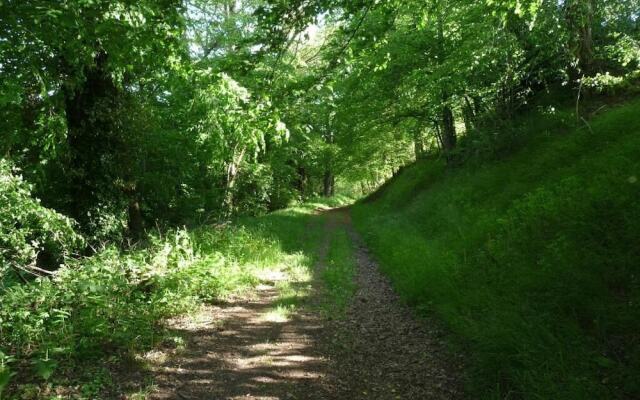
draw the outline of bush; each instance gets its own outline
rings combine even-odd
[[[160,322],[167,317],[193,310],[204,301],[214,300],[226,294],[250,287],[257,283],[254,273],[256,259],[277,251],[276,242],[261,238],[261,233],[250,234],[243,229],[223,227],[217,229],[203,229],[188,233],[185,229],[150,237],[146,248],[123,252],[113,245],[88,258],[68,260],[51,278],[41,277],[27,284],[10,286],[0,294],[0,393],[3,388],[3,374],[9,377],[17,372],[16,380],[22,381],[31,375],[47,380],[60,369],[70,371],[89,360],[98,360],[120,354],[149,348],[163,338]]]
[[[10,270],[20,274],[36,265],[47,268],[55,268],[74,252],[82,248],[84,241],[80,235],[75,232],[76,222],[56,212],[41,205],[39,200],[31,196],[32,187],[26,183],[8,161],[0,158],[0,279],[0,283],[7,282],[7,276]]]
[[[61,268],[52,279],[40,278],[30,284],[13,286],[3,293],[0,308],[0,346],[20,360],[39,359],[46,357],[67,359],[76,355],[98,355],[102,352],[128,345],[136,335],[142,342],[151,336],[152,322],[166,311],[150,301],[150,292],[146,285],[152,277],[169,269],[170,260],[178,260],[173,247],[167,252],[162,249],[154,249],[154,258],[161,254],[163,262],[146,264],[143,253],[135,253],[124,257],[114,248],[110,248],[93,257],[72,263]]]

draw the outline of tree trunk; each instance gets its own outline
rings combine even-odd
[[[473,96],[472,101],[473,99],[473,108],[476,119],[481,115],[483,107],[482,102],[482,98],[479,96]]]
[[[465,102],[462,109],[463,111],[463,116],[466,132],[472,131],[475,127],[475,115],[469,97],[465,95],[463,97]]]
[[[85,70],[85,81],[77,87],[66,86],[64,90],[66,118],[68,133],[67,137],[70,152],[69,168],[70,172],[68,177],[70,191],[69,196],[70,202],[69,213],[82,224],[87,221],[87,212],[102,199],[99,194],[102,190],[109,198],[120,192],[113,187],[115,180],[121,175],[122,167],[116,160],[123,150],[124,144],[115,120],[121,103],[120,93],[106,70],[107,54],[101,50],[96,57],[95,65]]]
[[[592,71],[594,55],[593,48],[593,28],[595,12],[594,0],[570,0],[565,3],[565,13],[567,21],[572,37],[571,50],[578,63],[578,68],[577,75],[583,74],[587,75]]]
[[[437,143],[439,147],[439,150],[442,151],[443,149],[443,141],[441,129],[439,120],[435,117],[432,121],[435,134],[437,139]]]
[[[297,168],[298,177],[296,183],[296,188],[299,192],[300,194],[304,195],[307,184],[307,176],[306,171],[304,167],[301,166]]]
[[[330,169],[326,169],[325,172],[323,180],[323,193],[324,197],[330,197],[334,195],[335,191],[334,187],[335,185],[335,178],[332,173]]]
[[[425,151],[424,147],[424,143],[421,130],[418,126],[414,134],[414,149],[415,159],[417,160],[423,157],[424,151]]]
[[[234,203],[233,188],[234,190],[237,174],[237,169],[236,165],[232,161],[227,169],[227,173],[225,187],[225,192],[223,202],[223,207],[225,217],[230,217],[233,212]]]
[[[128,211],[128,224],[129,234],[131,238],[137,239],[141,237],[143,233],[144,229],[143,220],[140,204],[137,198],[133,197],[129,200]]]
[[[443,82],[441,90],[442,95],[441,98],[441,122],[442,126],[441,135],[441,144],[448,161],[450,161],[450,152],[455,148],[456,142],[455,122],[453,112],[449,103],[451,98],[448,88],[443,85],[447,84]],[[440,3],[438,3],[437,18],[438,42],[438,52],[440,55],[439,62],[442,63],[447,57],[447,52],[445,48],[444,19],[443,11],[440,7]]]
[[[226,217],[230,217],[232,215],[234,206],[234,195],[233,193],[236,182],[238,175],[238,171],[239,167],[243,160],[247,148],[242,148],[239,153],[235,151],[232,157],[232,161],[230,162],[227,168],[225,191],[223,202],[223,209]]]
[[[442,115],[442,130],[441,132],[443,149],[445,153],[449,153],[455,148],[457,140],[455,126],[455,122],[453,114],[451,107],[447,103],[448,100],[447,95],[443,96]]]
[[[329,197],[334,195],[334,191],[335,179],[332,169],[334,161],[334,154],[330,151],[324,156],[326,157],[324,162],[325,166],[325,171],[323,179],[323,193],[324,197]],[[334,143],[334,135],[332,131],[328,131],[324,136],[325,143],[329,144],[329,145]],[[328,127],[330,124],[330,120],[327,123]]]

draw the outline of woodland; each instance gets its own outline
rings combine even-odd
[[[391,395],[372,371],[351,371],[362,386],[325,393],[316,398],[627,399],[640,398],[640,9],[638,0],[0,0],[0,399],[68,399],[241,398],[230,386],[214,396],[208,387],[157,398],[164,388],[147,355],[168,346],[188,353],[192,336],[179,333],[171,323],[240,296],[259,296],[268,276],[287,276],[270,283],[278,293],[268,314],[281,324],[309,311],[331,324],[368,323],[355,315],[382,315],[361,310],[362,266],[376,263],[398,297],[380,296],[409,309],[416,319],[443,329],[442,365],[461,365],[446,373],[455,377],[451,392],[419,392],[417,388],[438,387],[427,367],[407,362],[397,374],[386,364]],[[289,387],[242,386],[256,398],[314,398],[290,378],[282,378]],[[333,369],[357,369],[345,351]],[[397,339],[422,349],[421,340]],[[371,345],[378,358],[387,351]]]

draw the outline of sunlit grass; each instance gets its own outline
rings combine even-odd
[[[147,247],[124,252],[111,248],[60,270],[55,281],[45,280],[38,284],[16,288],[3,293],[3,301],[0,305],[0,314],[13,331],[3,331],[1,342],[3,348],[18,349],[27,362],[40,354],[50,354],[58,365],[47,385],[65,387],[64,391],[87,387],[95,397],[113,384],[105,377],[93,378],[75,372],[86,367],[77,361],[85,357],[97,365],[108,358],[127,354],[142,357],[163,341],[172,339],[162,328],[161,321],[170,318],[197,318],[202,305],[239,296],[249,296],[262,284],[269,284],[278,292],[272,310],[264,317],[275,322],[285,322],[305,303],[310,294],[319,247],[324,233],[321,228],[323,221],[315,210],[323,204],[318,201],[256,218],[243,218],[231,224],[208,226],[163,233],[151,238]],[[20,389],[11,387],[9,394],[20,397],[25,391],[41,389],[28,386]],[[35,313],[27,299],[40,298],[44,301]],[[205,323],[194,320],[190,324],[196,327]],[[60,370],[68,371],[69,376],[60,377]],[[60,354],[49,352],[50,347],[59,350]],[[176,342],[175,346],[179,348],[184,345]]]
[[[352,297],[356,287],[354,282],[355,268],[355,257],[353,253],[353,246],[344,226],[337,228],[332,234],[329,244],[324,267],[321,272],[324,283],[325,292],[321,304],[321,308],[324,314],[333,318],[339,318],[343,316],[347,306]]]
[[[268,322],[281,323],[288,322],[291,316],[295,311],[295,306],[291,305],[277,305],[266,313],[263,315],[263,320]]]

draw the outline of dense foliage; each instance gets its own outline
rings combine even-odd
[[[20,168],[44,205],[74,219],[90,244],[141,238],[144,229],[159,224],[193,223],[241,213],[272,210],[317,193],[333,194],[336,184],[369,191],[405,163],[439,148],[452,160],[457,158],[457,142],[469,133],[508,122],[539,91],[562,85],[586,97],[591,91],[624,86],[639,68],[637,0],[600,3],[592,0],[471,2],[462,0],[345,2],[324,0],[280,2],[266,0],[98,1],[2,2],[0,21],[2,143],[0,153]],[[474,138],[491,148],[494,136]]]
[[[191,236],[183,232],[184,226],[209,226],[248,214],[262,214],[320,195],[369,193],[413,160],[438,158],[449,169],[508,155],[528,144],[532,133],[517,124],[530,114],[547,129],[580,129],[597,132],[590,119],[601,111],[591,99],[603,93],[616,101],[636,94],[640,72],[640,0],[547,0],[63,0],[0,0],[0,353],[0,392],[11,376],[8,364],[34,359],[46,372],[54,351],[65,356],[86,352],[83,346],[112,344],[120,349],[136,339],[135,330],[148,339],[158,319],[214,294],[222,275],[201,265]],[[602,184],[596,193],[572,190],[586,185],[584,176],[545,186],[517,204],[501,203],[507,210],[492,242],[493,257],[514,261],[523,252],[519,228],[536,238],[548,218],[571,231],[577,227],[544,212],[543,204],[574,212],[577,222],[604,211],[595,202],[610,203],[613,217],[624,223],[629,216],[617,213],[628,197],[601,197],[616,190]],[[564,252],[580,252],[576,243],[558,239],[553,248],[542,251],[546,261]],[[618,159],[597,178],[603,182],[626,163]],[[578,207],[569,201],[583,196],[595,204]],[[564,110],[562,123],[550,117],[561,104]],[[473,206],[481,206],[491,196],[475,195]],[[518,380],[505,377],[506,392]],[[452,200],[435,196],[434,207]],[[564,203],[559,199],[564,190],[573,193]],[[349,284],[339,281],[337,292],[345,292]],[[567,163],[578,154],[559,154]],[[638,259],[631,253],[619,264]],[[573,266],[587,260],[563,260]]]
[[[36,266],[44,260],[48,260],[62,264],[68,256],[82,248],[83,238],[75,232],[75,225],[72,220],[50,209],[43,207],[38,200],[32,197],[31,188],[6,160],[0,160],[0,285],[10,284],[3,281],[12,277],[25,279],[24,273],[30,273],[29,268],[36,271],[47,272]]]

